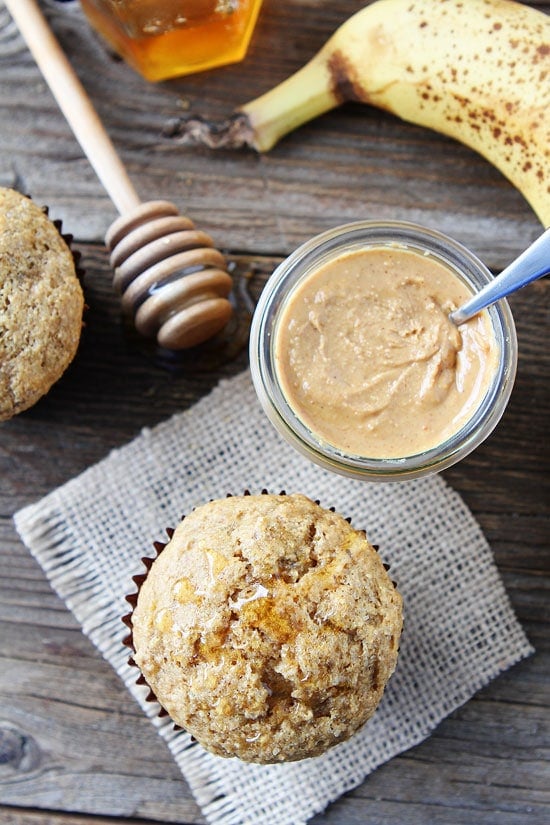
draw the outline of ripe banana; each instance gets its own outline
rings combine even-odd
[[[522,193],[544,225],[550,226],[550,16],[511,0],[377,0],[350,17],[303,68],[276,87],[240,108],[240,121],[233,122],[232,133],[261,152],[267,151],[284,135],[309,120],[347,101],[360,101],[388,110],[401,118],[448,135],[477,151],[501,171]]]

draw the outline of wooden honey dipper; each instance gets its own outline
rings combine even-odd
[[[209,235],[196,229],[192,221],[181,215],[175,205],[167,201],[141,202],[115,149],[85,91],[34,0],[4,0],[6,5],[68,123],[120,216],[108,229],[105,240],[115,272],[112,284],[120,292],[123,310],[133,316],[136,328],[142,335],[156,339],[161,348],[179,350],[194,346],[212,337],[226,325],[233,312],[228,298],[232,285],[224,256],[216,249]]]

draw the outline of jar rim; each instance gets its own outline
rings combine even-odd
[[[293,291],[314,269],[333,257],[357,248],[388,246],[429,254],[456,274],[474,292],[493,278],[485,264],[465,246],[443,233],[412,222],[367,220],[343,224],[312,237],[296,249],[275,268],[261,295],[252,320],[250,339],[250,364],[252,380],[259,400],[268,418],[283,437],[297,450],[318,465],[344,475],[367,479],[402,480],[438,472],[461,460],[483,442],[495,428],[507,405],[513,386],[517,365],[517,341],[514,322],[508,302],[503,299],[487,309],[499,351],[499,362],[491,383],[483,399],[462,427],[440,443],[424,451],[396,458],[372,458],[345,452],[324,441],[303,423],[289,404],[279,384],[274,363],[274,350],[278,320]]]

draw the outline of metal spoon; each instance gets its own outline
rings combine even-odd
[[[550,227],[518,257],[501,272],[497,277],[456,310],[450,313],[449,318],[457,325],[463,323],[488,306],[550,272]]]

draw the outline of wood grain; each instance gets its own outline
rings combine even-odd
[[[112,671],[91,645],[14,532],[12,514],[89,467],[141,431],[192,405],[219,381],[247,367],[246,330],[250,308],[280,257],[313,233],[342,221],[367,217],[409,218],[445,230],[478,251],[497,270],[541,229],[519,194],[487,163],[460,145],[366,107],[348,106],[300,129],[267,156],[185,149],[162,135],[170,120],[191,109],[219,120],[296,69],[362,1],[266,0],[249,58],[238,66],[152,86],[111,56],[85,25],[77,3],[41,3],[115,142],[142,197],[157,195],[175,200],[230,253],[238,286],[240,328],[233,351],[209,352],[178,370],[165,370],[121,322],[102,236],[115,213],[49,94],[0,0],[0,185],[14,185],[51,207],[82,253],[88,309],[79,355],[63,378],[38,405],[0,428],[0,793],[0,821],[9,825],[104,825],[167,822],[186,824],[205,822],[166,747]],[[547,423],[549,414],[548,281],[539,281],[511,298],[521,353],[511,402],[498,428],[476,452],[443,475],[468,503],[490,542],[512,604],[537,653],[505,673],[443,722],[428,740],[378,769],[359,787],[312,821],[317,825],[527,825],[547,825],[550,808],[549,484]]]
[[[5,825],[112,825],[113,819],[100,816],[89,817],[76,814],[70,814],[51,812],[39,812],[29,809],[17,809],[0,806],[0,821]],[[121,825],[151,825],[153,820],[120,818],[116,820]]]
[[[0,798],[4,804],[67,809],[100,815],[135,816],[174,822],[202,821],[165,747],[118,680],[80,632],[73,619],[51,591],[40,570],[15,538],[9,515],[17,507],[43,495],[136,434],[142,424],[151,425],[190,404],[211,387],[212,373],[176,376],[145,363],[129,344],[124,348],[115,299],[110,290],[106,256],[103,250],[82,244],[83,257],[94,264],[86,277],[90,315],[77,361],[65,377],[40,404],[5,425],[0,433],[3,518],[0,522],[0,548],[4,577],[0,585],[0,620],[4,762],[0,772]],[[548,804],[548,590],[548,508],[547,449],[543,438],[548,406],[548,392],[531,393],[549,374],[548,354],[544,346],[544,318],[549,284],[542,282],[513,297],[522,357],[512,401],[495,434],[469,458],[445,475],[470,505],[489,538],[515,608],[537,650],[537,655],[506,673],[443,723],[428,741],[379,769],[358,789],[333,805],[316,823],[360,823],[367,815],[379,823],[399,822],[405,804],[408,822],[470,822],[489,823],[520,823],[528,811],[531,822],[544,823]],[[256,261],[256,295],[276,261]],[[220,370],[229,375],[244,367],[247,358],[244,353]],[[94,376],[102,392],[90,393],[89,379]],[[238,263],[246,271],[248,261]]]
[[[101,41],[91,34],[76,3],[62,4],[49,0],[43,3],[53,28],[105,124],[141,197],[158,196],[174,200],[224,248],[281,256],[314,233],[357,218],[389,218],[415,220],[452,234],[483,257],[490,267],[502,267],[540,233],[540,225],[521,195],[487,161],[458,143],[367,106],[347,105],[294,132],[265,157],[247,151],[221,152],[179,145],[163,135],[170,122],[189,111],[222,122],[233,110],[283,80],[312,56],[339,24],[365,4],[359,0],[306,2],[266,0],[247,59],[238,65],[159,84],[148,84],[108,52]],[[49,203],[71,232],[83,240],[100,240],[116,214],[52,98],[6,11],[0,6],[1,53],[4,57],[0,93],[0,114],[3,124],[0,184],[21,186],[41,203]]]

